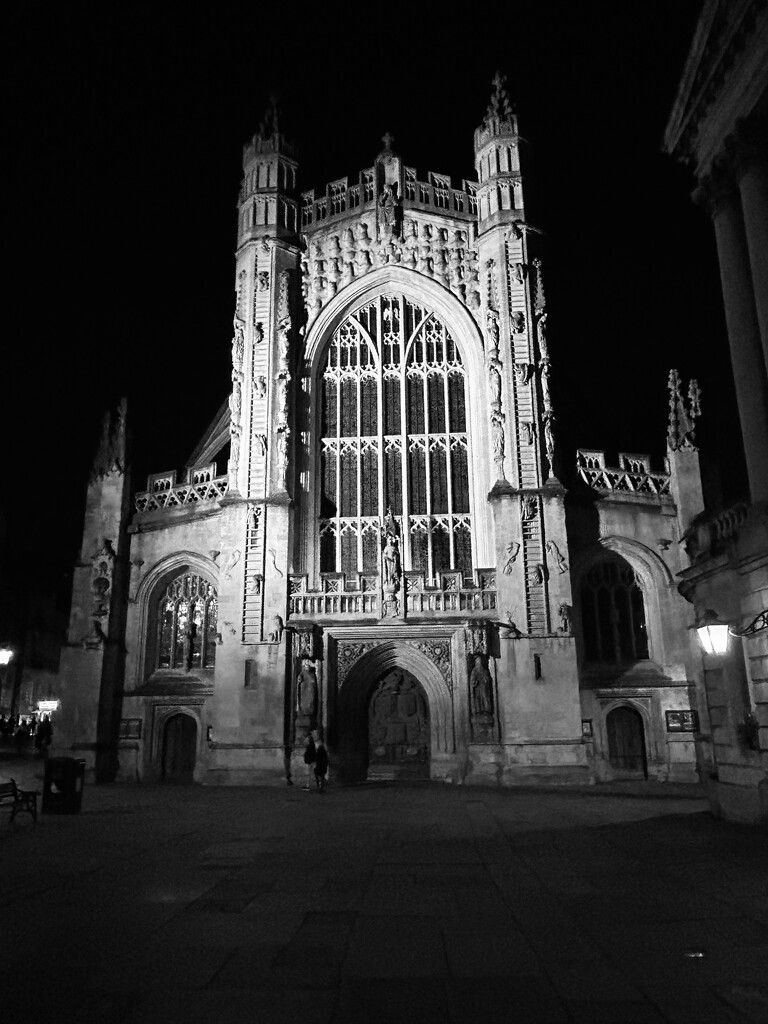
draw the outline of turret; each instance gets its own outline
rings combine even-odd
[[[238,245],[266,234],[275,237],[294,238],[298,230],[298,204],[295,198],[297,169],[296,148],[279,132],[277,107],[273,103],[259,129],[248,144],[243,147],[243,178],[238,204]]]

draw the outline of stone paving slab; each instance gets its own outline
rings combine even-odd
[[[0,907],[4,966],[15,980],[3,986],[2,1019],[115,1024],[238,1021],[338,1024],[459,1022],[712,1024],[768,1020],[767,833],[712,820],[698,795],[501,791],[426,785],[333,788],[325,797],[295,789],[215,789],[149,786],[86,786],[80,815],[41,816],[37,827],[13,827],[0,815]],[[17,776],[42,774],[41,764],[12,766]]]

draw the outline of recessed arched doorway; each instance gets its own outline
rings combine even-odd
[[[371,689],[367,711],[368,766],[367,775],[368,779],[428,779],[430,768],[430,740],[429,705],[422,686],[414,676],[399,667],[384,674]]]
[[[163,734],[162,774],[164,781],[179,783],[193,782],[197,744],[197,724],[193,717],[187,714],[179,713],[169,717],[165,724]]]
[[[623,704],[609,712],[606,719],[609,761],[613,768],[619,771],[640,774],[647,778],[647,760],[643,720],[641,714],[635,709]]]

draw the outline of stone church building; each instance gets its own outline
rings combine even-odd
[[[245,147],[238,215],[230,396],[181,472],[155,472],[139,494],[130,493],[125,470],[124,410],[108,421],[90,482],[82,554],[77,568],[56,733],[60,752],[83,758],[100,779],[188,779],[207,784],[285,783],[303,777],[303,749],[309,732],[326,739],[334,776],[345,780],[426,778],[459,784],[569,784],[619,778],[696,781],[705,760],[706,711],[697,698],[701,659],[691,645],[692,608],[677,592],[677,574],[689,565],[681,543],[687,522],[702,509],[698,455],[691,441],[699,396],[671,374],[668,459],[662,472],[643,455],[624,453],[610,466],[602,452],[581,450],[570,476],[562,470],[551,390],[558,340],[549,338],[541,235],[525,220],[527,150],[500,78],[485,117],[473,135],[476,179],[456,186],[442,173],[421,175],[392,149],[391,139],[356,181],[334,180],[320,193],[298,191],[296,150],[270,119]]]

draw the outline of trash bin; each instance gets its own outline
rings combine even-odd
[[[74,814],[79,812],[81,808],[85,766],[85,761],[66,757],[53,757],[46,761],[41,809],[43,813],[60,814]]]

